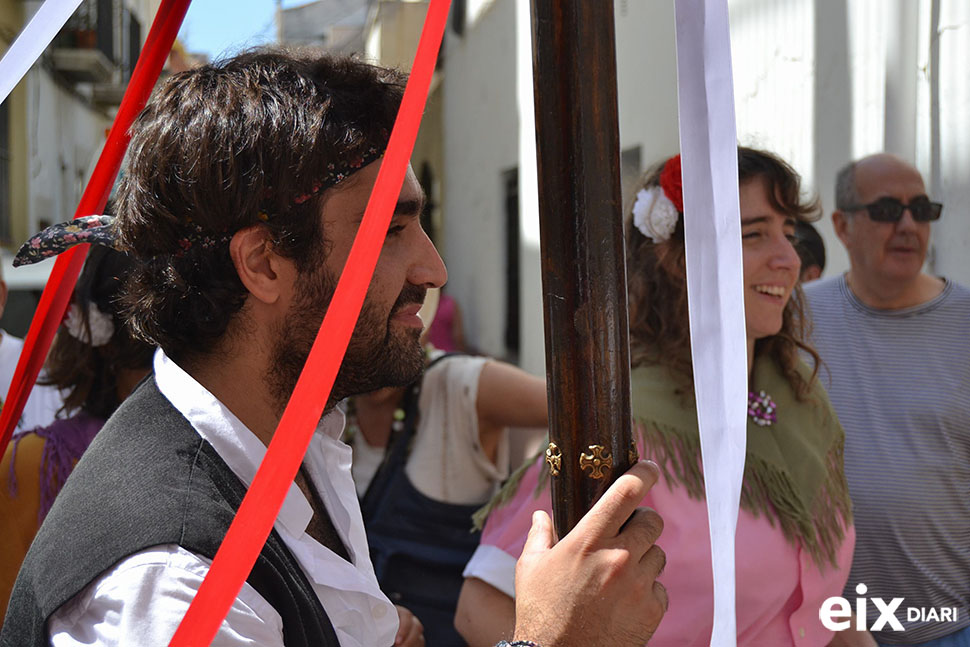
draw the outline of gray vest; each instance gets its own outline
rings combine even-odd
[[[14,587],[0,637],[0,647],[46,646],[48,642],[46,623],[50,615],[118,561],[141,550],[162,544],[177,544],[194,553],[213,558],[247,490],[208,442],[203,441],[187,420],[164,398],[150,375],[107,422],[74,470],[33,542]],[[312,587],[295,558],[274,530],[265,544],[247,580],[282,617],[286,646],[339,646],[334,630]]]

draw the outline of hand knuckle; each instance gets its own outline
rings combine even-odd
[[[629,568],[633,558],[628,550],[617,549],[610,552],[610,556],[606,562],[606,571],[610,579],[618,578],[622,577]]]
[[[654,545],[648,552],[646,558],[651,566],[655,569],[658,576],[662,573],[666,565],[667,558],[665,553],[661,547]]]
[[[596,556],[590,561],[587,582],[590,587],[590,591],[597,591],[597,595],[603,595],[610,591],[615,590],[619,587],[626,588],[631,580],[630,575],[634,570],[631,566],[631,556],[629,552],[621,548],[612,548],[599,550]]]
[[[648,509],[638,509],[631,520],[626,526],[625,531],[630,541],[643,548],[644,551],[659,538],[662,530],[662,521],[656,513]]]
[[[651,508],[641,508],[645,518],[655,536],[659,537],[662,533],[664,526],[664,522],[661,515]]]
[[[669,607],[669,599],[665,588],[663,584],[659,582],[654,582],[653,589],[655,599],[659,602],[664,614]]]

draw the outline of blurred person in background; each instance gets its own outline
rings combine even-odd
[[[31,391],[17,425],[17,430],[27,430],[50,424],[63,404],[63,395],[55,388],[43,385],[43,374],[41,378]],[[25,341],[0,328],[0,408],[6,399]],[[8,287],[3,275],[3,267],[0,263],[0,317],[2,317],[8,299]]]
[[[480,532],[473,532],[472,514],[488,501],[509,474],[509,427],[543,427],[549,424],[545,381],[512,365],[480,356],[443,352],[432,345],[428,348],[427,367],[421,377],[408,387],[388,388],[349,399],[345,439],[353,447],[353,476],[359,495],[372,558],[381,588],[393,601],[414,613],[423,625],[427,645],[446,647],[465,644],[454,628],[454,618],[464,567],[477,546]],[[439,321],[435,313],[438,290],[429,290],[420,317]]]
[[[820,278],[825,268],[826,257],[824,241],[812,223],[799,221],[795,225],[795,248],[801,261],[800,282],[806,283]]]
[[[850,163],[836,177],[836,209],[832,215],[834,229],[849,254],[850,268],[845,274],[812,284],[805,289],[813,325],[812,340],[823,361],[821,376],[846,431],[845,466],[858,532],[852,569],[843,596],[851,602],[857,598],[906,599],[894,616],[896,625],[884,623],[873,632],[880,644],[928,647],[969,647],[970,643],[970,347],[970,289],[924,271],[932,224],[941,217],[943,205],[929,198],[920,171],[898,156],[881,153]],[[869,603],[867,627],[879,622],[883,614]],[[909,607],[925,610],[911,618]]]
[[[441,286],[437,309],[430,327],[427,332],[428,340],[433,347],[441,351],[450,352],[456,351],[469,352],[464,336],[463,323],[461,310],[456,300],[445,291],[445,286]]]
[[[0,618],[6,609],[8,598],[21,563],[35,534],[69,475],[106,420],[143,377],[150,371],[153,347],[132,337],[120,313],[119,295],[132,262],[124,253],[95,245],[90,251],[78,281],[65,319],[57,333],[45,366],[45,382],[63,391],[65,399],[60,413],[64,416],[47,426],[19,432],[13,438],[0,463],[3,485],[0,489],[0,516],[4,521],[4,532],[0,534]]]

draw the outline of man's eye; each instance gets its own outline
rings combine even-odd
[[[387,236],[395,236],[402,232],[406,228],[402,225],[393,225],[388,229]]]

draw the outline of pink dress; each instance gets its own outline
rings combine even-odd
[[[457,312],[455,300],[449,295],[441,292],[437,309],[428,333],[428,341],[437,349],[448,352],[459,350],[457,340],[454,339],[453,330],[454,320]]]
[[[829,565],[821,570],[803,548],[790,542],[768,520],[741,509],[736,536],[737,615],[738,645],[754,647],[821,647],[829,643],[833,633],[823,627],[817,614],[824,599],[841,594],[851,566],[855,535],[850,524],[836,556],[838,568]],[[667,565],[660,579],[669,595],[669,609],[651,641],[649,647],[707,647],[710,643],[713,612],[713,585],[706,502],[690,498],[682,486],[669,484],[662,477],[641,504],[658,510],[665,522],[659,545],[666,551]],[[534,498],[542,458],[527,471],[512,500],[489,516],[480,545],[465,571],[465,577],[477,577],[512,596],[515,562],[523,548],[534,510],[552,511],[548,486]]]

